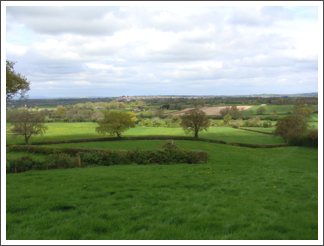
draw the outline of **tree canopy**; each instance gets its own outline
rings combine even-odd
[[[294,111],[295,115],[296,115],[303,118],[305,117],[309,117],[310,114],[313,113],[313,109],[305,105],[298,105],[300,106],[296,106]]]
[[[118,137],[121,137],[121,133],[127,130],[132,127],[135,127],[135,122],[133,116],[130,114],[125,113],[116,111],[112,111],[108,112],[106,111],[104,114],[104,119],[98,121],[99,126],[97,128],[96,126],[96,131],[100,134],[106,135],[104,134],[109,133],[110,135],[114,135],[117,134]]]
[[[30,90],[30,82],[26,80],[28,79],[22,75],[21,74],[14,71],[14,68],[15,62],[7,60],[6,61],[6,100],[7,102],[11,100],[11,99],[19,94],[21,98],[23,98],[28,90]]]
[[[201,110],[197,108],[190,110],[185,112],[185,113],[180,124],[180,125],[184,130],[186,134],[191,133],[189,132],[194,132],[194,137],[198,137],[198,132],[203,131],[203,130],[207,131],[209,127],[211,122],[210,121],[206,115],[206,113]]]
[[[37,134],[43,135],[43,133],[45,133],[48,128],[44,124],[44,120],[45,118],[44,113],[40,112],[41,113],[32,113],[27,110],[22,110],[24,111],[11,111],[7,117],[7,121],[13,125],[14,126],[12,130],[13,135],[11,136],[16,137],[20,135],[24,136],[25,142],[28,146],[28,142],[32,135],[39,135]]]
[[[262,106],[260,107],[256,110],[257,114],[261,114],[261,115],[266,112],[266,108]]]
[[[232,118],[230,114],[229,113],[225,115],[223,119],[224,122],[227,126]]]
[[[276,128],[273,132],[274,136],[280,136],[284,139],[286,143],[290,140],[288,139],[296,138],[300,137],[303,132],[307,131],[308,126],[306,121],[302,119],[302,117],[297,116],[293,115],[289,115],[280,118],[275,125],[277,127]]]

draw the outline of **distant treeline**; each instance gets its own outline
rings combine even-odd
[[[261,104],[276,105],[301,105],[299,104],[318,105],[318,97],[291,97],[285,96],[280,98],[276,97],[267,97],[269,98],[261,97],[218,97],[196,98],[183,97],[181,98],[151,98],[145,99],[141,98],[141,101],[144,101],[146,106],[156,107],[167,106],[168,109],[173,109],[180,110],[192,106],[211,106],[234,105],[257,105]],[[97,103],[104,102],[108,103],[112,101],[122,101],[129,104],[133,102],[139,101],[139,99],[129,99],[125,100],[106,97],[108,98],[82,98],[60,99],[36,99],[14,100],[9,104],[7,104],[7,108],[14,107],[22,107],[26,105],[28,108],[41,107],[56,108],[59,104],[65,107],[69,105],[82,104],[91,102],[92,103]]]

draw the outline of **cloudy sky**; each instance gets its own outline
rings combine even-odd
[[[313,6],[240,6],[215,6],[213,2],[207,2],[210,6],[163,6],[11,6],[5,7],[5,45],[6,59],[16,61],[15,70],[26,76],[31,83],[30,98],[56,97],[97,97],[149,95],[242,95],[264,93],[305,93],[318,91],[318,55],[323,44],[321,24],[324,18],[318,14],[319,7]],[[296,2],[300,5],[310,5],[305,2]],[[197,5],[197,1],[186,4]]]

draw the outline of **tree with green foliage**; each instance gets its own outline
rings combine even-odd
[[[173,123],[177,123],[181,122],[181,119],[179,115],[176,115],[172,116],[172,117],[170,122]]]
[[[256,105],[263,103],[262,102],[261,98],[258,98],[252,103]]]
[[[299,138],[303,133],[307,131],[308,127],[307,122],[301,117],[293,115],[289,115],[280,118],[275,125],[276,129],[273,131],[273,135],[276,136],[280,136],[285,139],[286,144],[289,140],[290,139],[295,138]]]
[[[300,106],[296,106],[294,112],[295,115],[303,118],[309,117],[310,114],[313,113],[313,109],[305,105],[298,105]]]
[[[63,114],[66,113],[66,108],[62,107],[58,107],[56,111],[56,116],[62,117]]]
[[[97,128],[96,126],[96,131],[100,134],[106,135],[104,134],[108,133],[111,135],[113,135],[117,134],[117,137],[121,137],[121,133],[127,130],[132,127],[135,127],[135,123],[133,120],[131,115],[123,112],[113,111],[109,111],[111,112],[105,112],[104,115],[104,119],[99,121],[98,122],[99,126]]]
[[[133,102],[129,102],[131,103],[129,104],[132,109],[134,109],[136,106],[137,105]]]
[[[229,122],[232,118],[230,114],[226,114],[223,119],[224,124],[227,125],[229,124]]]
[[[24,136],[25,142],[28,146],[28,142],[32,135],[43,135],[43,133],[45,133],[48,128],[44,125],[45,115],[45,114],[41,112],[39,113],[33,113],[27,110],[22,110],[24,111],[14,111],[7,116],[7,121],[13,125],[12,133],[14,138],[18,136]]]
[[[110,102],[109,103],[109,108],[112,109],[117,109],[118,107],[118,102],[114,100]]]
[[[283,105],[285,100],[284,98],[280,98],[276,100],[276,104],[279,105]]]
[[[257,114],[261,115],[265,113],[266,112],[266,108],[262,106],[260,107],[256,110]]]
[[[138,120],[138,118],[137,118],[135,113],[133,111],[130,111],[126,113],[131,116],[131,119],[135,124]]]
[[[18,94],[20,94],[20,98],[24,98],[27,91],[30,90],[30,83],[25,76],[21,75],[21,74],[14,71],[14,68],[15,62],[7,60],[6,61],[6,101],[8,102],[14,97]]]
[[[186,134],[191,133],[189,132],[194,132],[194,137],[198,138],[198,132],[203,131],[203,130],[207,131],[210,126],[211,122],[206,115],[206,113],[201,110],[197,108],[194,109],[186,111],[184,115],[180,124],[181,128],[182,127]]]

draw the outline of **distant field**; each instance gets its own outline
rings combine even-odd
[[[317,111],[318,109],[318,105],[311,105],[312,108]]]
[[[283,115],[287,115],[287,112],[290,111],[293,113],[294,109],[294,105],[270,105],[268,106],[264,106],[264,107],[266,110],[267,111],[263,114],[265,115],[269,115],[275,110],[276,110],[278,115],[282,116]],[[259,105],[257,106],[253,106],[253,107],[249,109],[244,111],[244,115],[249,116],[257,115],[256,110],[260,107],[262,107]],[[250,110],[252,110],[254,111],[253,114],[250,114]]]
[[[310,116],[309,120],[312,121],[318,121],[318,114],[310,114]]]
[[[42,136],[36,136],[30,142],[37,141],[64,140],[86,138],[92,138],[109,137],[109,135],[103,136],[95,132],[96,123],[47,123],[48,131]],[[280,137],[273,138],[272,136],[225,127],[223,128],[209,128],[208,132],[203,132],[199,133],[199,137],[221,140],[228,142],[252,143],[259,144],[279,144],[284,143],[284,140]],[[144,127],[136,127],[128,130],[122,136],[128,137],[141,136],[163,135],[176,136],[185,136],[184,131],[180,128],[166,128]],[[23,143],[23,138],[21,137],[14,139],[9,135],[7,135],[7,144]],[[187,136],[193,136],[192,134]]]
[[[222,106],[220,107],[206,107],[198,108],[201,110],[205,112],[207,116],[208,115],[221,115],[220,111],[226,108],[226,106]],[[186,111],[193,109],[194,108],[188,108],[186,109],[172,113],[172,112],[165,114],[168,115],[184,115]],[[253,106],[238,106],[237,107],[239,110],[244,109],[242,110],[247,110]]]

